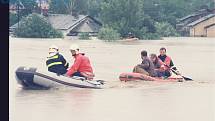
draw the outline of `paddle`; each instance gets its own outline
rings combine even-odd
[[[179,75],[183,77],[184,79],[184,80],[188,81],[192,81],[194,80],[188,77],[186,77],[176,72],[174,69],[170,68],[171,71],[177,75]]]
[[[177,72],[172,68],[171,69],[168,65],[164,64],[166,66],[169,68],[170,68],[171,71],[177,75],[179,75],[183,77],[184,79],[184,80],[188,81],[192,81],[194,80],[188,77],[186,77],[182,75]]]

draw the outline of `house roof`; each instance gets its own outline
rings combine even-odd
[[[90,16],[86,15],[80,15],[77,17],[75,17],[70,14],[50,14],[47,18],[52,25],[55,29],[64,30],[71,30],[76,27],[82,22],[88,18],[86,17],[88,17],[95,21],[97,24],[102,25],[101,23]],[[10,27],[10,29],[14,29],[14,28],[18,27],[18,23],[14,24],[14,25]]]
[[[179,21],[183,21],[191,17],[193,17],[201,14],[203,13],[193,13],[195,14],[191,14],[179,19]]]
[[[48,16],[48,19],[50,23],[51,23],[54,28],[62,30],[67,30],[72,26],[78,22],[84,19],[86,16],[82,15],[78,15],[80,16],[77,18],[75,18],[75,17],[71,15],[61,14],[52,14]]]
[[[215,16],[215,14],[210,14],[197,20],[193,22],[188,24],[187,26],[191,27],[196,25],[211,18]]]
[[[62,30],[66,30],[75,28],[78,25],[85,20],[86,20],[87,16],[88,17],[92,19],[97,23],[100,25],[103,25],[100,22],[91,17],[87,15],[80,15],[77,17],[75,17],[70,14],[52,14],[48,16],[48,19],[54,28]]]
[[[205,27],[206,29],[211,27],[215,26],[215,22],[214,24],[209,25]]]
[[[196,13],[191,14],[179,19],[179,23],[180,22],[184,21],[192,17],[198,16],[202,16],[203,14],[203,17],[206,13],[207,15],[210,14],[214,14],[215,13],[215,9],[201,9],[195,12]]]

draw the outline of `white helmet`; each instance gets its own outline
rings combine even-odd
[[[79,50],[79,46],[77,44],[73,44],[70,46],[70,50],[73,50],[78,51]]]
[[[52,56],[56,55],[58,53],[59,49],[56,45],[51,45],[49,48],[49,55]]]
[[[54,49],[58,51],[59,49],[56,45],[52,45],[48,48],[50,49]]]

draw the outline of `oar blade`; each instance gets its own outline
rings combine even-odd
[[[171,67],[171,71],[177,75],[181,75],[184,79],[184,80],[188,81],[192,81],[194,80],[188,77],[182,76],[184,75],[179,74],[173,69]]]
[[[182,77],[187,81],[193,81],[193,79],[183,76]]]

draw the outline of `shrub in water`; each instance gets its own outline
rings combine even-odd
[[[155,27],[156,27],[156,31],[160,36],[164,37],[175,36],[179,36],[179,35],[173,26],[167,22],[160,22],[162,23],[156,22]]]
[[[77,36],[79,36],[79,39],[84,40],[89,40],[90,38],[89,37],[89,33],[85,32],[84,32],[82,33],[81,33]]]
[[[15,30],[15,35],[18,37],[35,38],[62,38],[63,36],[63,34],[59,31],[58,31],[52,27],[50,23],[46,20],[46,18],[41,15],[33,13],[26,17],[21,20],[18,27]]]
[[[120,34],[115,30],[109,27],[103,27],[105,28],[101,28],[98,34],[98,38],[107,42],[115,41],[120,39]]]
[[[11,13],[10,11],[9,15],[10,19],[9,17],[9,26],[11,26],[18,22],[18,17],[16,13]]]

